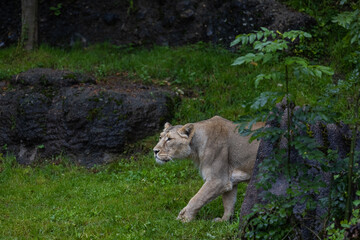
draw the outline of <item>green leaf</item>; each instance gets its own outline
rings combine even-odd
[[[335,17],[333,18],[332,22],[336,23],[341,26],[347,29],[350,29],[350,25],[357,17],[358,13],[357,9],[356,11],[350,12],[344,12],[339,14]]]
[[[263,61],[264,64],[268,62],[269,61],[274,59],[274,55],[269,53],[265,53],[267,54],[264,54]]]
[[[350,43],[352,44],[357,40],[359,40],[359,35],[354,35],[351,40]]]
[[[278,72],[274,72],[270,74],[270,78],[276,81],[280,79],[279,74]]]
[[[261,80],[263,80],[265,76],[265,74],[261,74],[257,75],[257,76],[255,80],[255,88],[257,88]]]
[[[249,43],[251,44],[255,41],[256,37],[256,35],[254,34],[250,34],[249,39]]]
[[[314,69],[315,76],[319,78],[323,77],[322,76],[322,72],[320,70],[316,69]]]
[[[332,68],[324,66],[317,66],[317,70],[318,69],[323,73],[328,75],[331,76],[334,74],[334,70]]]
[[[258,40],[260,40],[263,36],[264,35],[263,32],[259,31],[256,33],[256,35]]]
[[[282,96],[282,94],[278,92],[262,92],[258,98],[257,97],[255,101],[250,107],[251,109],[256,110],[260,109],[265,106],[269,101],[271,105],[277,101],[278,97]]]
[[[256,56],[256,55],[252,53],[249,53],[244,56],[242,56],[236,59],[232,65],[241,65],[245,63],[249,63],[249,62],[253,61]]]
[[[248,42],[248,37],[246,36],[242,36],[242,45],[246,45]]]
[[[304,32],[304,37],[309,38],[313,37],[312,36],[310,33]]]
[[[263,59],[264,55],[264,53],[260,52],[261,53],[257,53],[252,60],[252,61],[257,62],[258,62]]]
[[[240,43],[241,39],[239,36],[241,35],[237,36],[235,40],[231,42],[230,47],[232,47]]]
[[[245,61],[246,57],[245,59],[245,56],[240,56],[242,57],[238,57],[232,64],[233,66],[238,65],[242,65]]]
[[[308,64],[307,60],[304,59],[299,57],[289,57],[285,59],[285,64],[288,65],[300,65],[305,68],[309,67],[308,66]]]
[[[263,42],[257,41],[256,43],[255,41],[254,48],[256,50],[262,51],[266,46],[271,44],[272,43],[271,41]]]

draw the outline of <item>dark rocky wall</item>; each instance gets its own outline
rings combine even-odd
[[[145,0],[110,0],[106,1],[86,0],[55,0],[51,1],[40,1],[39,33],[40,41],[54,45],[67,46],[78,40],[87,44],[108,41],[117,45],[128,44],[146,44],[179,45],[201,41],[218,43],[228,46],[237,34],[250,32],[266,26],[271,29],[283,31],[304,28],[314,23],[313,19],[303,14],[290,10],[283,5],[274,0],[230,0],[226,1],[216,0],[205,0],[201,1],[191,0],[174,1],[166,0],[149,1]],[[0,1],[0,45],[5,46],[17,40],[20,30],[21,5],[19,0]]]
[[[97,84],[93,78],[67,71],[44,69],[33,69],[13,77],[11,84],[0,91],[0,146],[6,146],[12,152],[16,153],[18,162],[28,165],[40,157],[49,157],[63,153],[73,157],[72,159],[80,164],[88,166],[105,163],[111,160],[112,154],[122,152],[126,143],[131,143],[145,137],[153,134],[162,127],[165,120],[171,118],[176,98],[172,93],[158,88],[117,80],[110,84]]]

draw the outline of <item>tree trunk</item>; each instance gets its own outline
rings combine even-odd
[[[21,43],[25,50],[32,50],[37,46],[38,42],[38,0],[21,0],[22,14],[22,20],[21,39]]]

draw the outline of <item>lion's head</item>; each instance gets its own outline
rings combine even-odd
[[[194,125],[190,123],[183,126],[181,125],[173,126],[169,123],[166,123],[163,131],[160,135],[160,139],[156,146],[153,148],[155,158],[157,163],[162,164],[174,159],[179,159],[188,157],[191,153],[190,143],[194,133]]]

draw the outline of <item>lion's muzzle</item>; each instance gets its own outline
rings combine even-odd
[[[156,160],[157,163],[159,164],[163,164],[171,160],[172,159],[166,158],[160,158],[159,155],[160,150],[156,149],[152,150],[154,151],[154,156]]]
[[[159,164],[163,164],[171,160],[172,159],[164,158],[166,159],[162,159],[157,156],[155,156],[157,164],[158,163]]]

